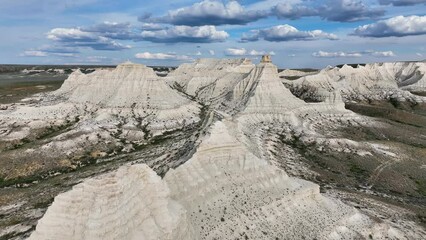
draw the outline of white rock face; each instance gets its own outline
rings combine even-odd
[[[86,104],[94,105],[100,109],[97,115],[101,119],[109,116],[101,117],[104,115],[117,115],[121,117],[130,117],[142,119],[148,117],[150,128],[154,130],[158,130],[178,127],[184,121],[188,124],[198,120],[197,115],[199,111],[199,106],[170,88],[162,78],[158,77],[152,69],[140,64],[135,64],[129,62],[119,65],[115,70],[99,70],[87,75],[77,72],[73,73],[60,89],[53,94],[62,97],[73,103]]]
[[[319,186],[303,180],[288,177],[283,171],[258,158],[250,152],[239,142],[230,129],[236,129],[231,122],[215,122],[211,130],[210,136],[204,140],[192,158],[186,163],[175,170],[170,170],[162,181],[152,170],[144,165],[138,165],[123,167],[116,172],[86,181],[69,192],[59,195],[41,220],[30,239],[231,239],[247,237],[251,239],[302,239],[302,237],[313,239],[352,239],[371,235],[375,238],[401,238],[400,232],[384,224],[378,224],[353,208],[346,205],[339,201],[324,197],[319,192]]]
[[[53,239],[62,239],[66,240],[77,239],[144,239],[148,240],[165,239],[173,240],[178,239],[193,239],[191,228],[187,220],[185,211],[183,207],[169,198],[169,189],[159,176],[146,165],[123,166],[118,171],[101,176],[95,179],[91,179],[74,187],[71,191],[58,195],[52,205],[38,224],[36,229],[29,239]]]
[[[407,91],[418,92],[426,92],[426,62],[398,62],[396,63],[384,63],[368,64],[364,66],[360,65],[356,68],[346,65],[341,68],[327,68],[316,74],[303,77],[294,81],[284,81],[287,85],[291,86],[292,91],[304,98],[318,101],[322,101],[325,93],[339,91],[345,101],[356,100],[380,100],[392,98],[396,98],[402,100],[408,100],[420,102],[424,102],[425,98],[413,95]]]
[[[171,86],[179,87],[187,94],[194,97],[204,103],[215,106],[219,109],[231,112],[233,111],[240,110],[241,105],[247,101],[249,92],[255,88],[255,84],[259,74],[254,64],[248,59],[200,59],[192,64],[184,64],[168,75],[167,80]]]
[[[166,84],[164,80],[156,75],[152,69],[140,64],[134,64],[129,62],[120,65],[115,69],[102,69],[86,75],[78,71],[71,74],[60,89],[43,97],[48,100],[38,104],[28,105],[0,112],[0,128],[9,129],[11,121],[16,125],[14,129],[18,129],[20,125],[27,126],[29,122],[40,120],[45,122],[38,127],[48,126],[53,124],[47,120],[73,120],[77,117],[81,120],[98,124],[104,126],[108,126],[120,124],[130,129],[145,127],[154,135],[160,134],[165,131],[171,130],[195,123],[199,121],[200,106],[172,89]],[[1,137],[13,139],[25,137],[25,132],[17,133],[13,131],[5,130]],[[48,99],[55,99],[53,102]]]
[[[318,185],[289,176],[281,169],[273,165],[275,159],[268,150],[271,145],[270,139],[276,138],[278,132],[316,145],[345,150],[342,146],[359,147],[358,143],[347,139],[331,138],[322,133],[345,122],[355,125],[363,121],[362,117],[346,110],[339,91],[335,91],[335,74],[348,68],[325,70],[317,75],[305,76],[305,80],[315,76],[326,76],[317,89],[322,100],[317,103],[307,103],[294,96],[282,83],[276,67],[271,63],[262,63],[256,66],[245,60],[216,60],[208,59],[181,66],[166,78],[169,85],[211,106],[211,116],[219,115],[222,120],[215,122],[187,162],[175,169],[169,170],[162,180],[154,172],[144,165],[125,166],[114,172],[88,180],[66,193],[59,195],[40,222],[30,239],[264,239],[369,239],[408,239],[422,236],[410,235],[413,229],[397,229],[387,221],[379,222],[340,201],[320,194]],[[112,125],[122,117],[131,116],[140,109],[158,110],[156,117],[169,109],[199,107],[189,100],[180,99],[181,95],[169,88],[143,66],[124,64],[115,70],[96,72],[92,75],[81,76],[79,72],[65,84],[55,95],[69,100],[70,104],[88,106],[83,112],[88,110],[96,116],[82,125],[92,133],[92,120]],[[117,78],[129,85],[148,90],[144,93],[116,84]],[[102,93],[103,88],[98,86],[101,79],[109,79],[104,83],[117,91],[105,91],[106,98]],[[157,95],[150,103],[151,88],[161,89],[152,91],[157,94],[165,90],[166,99]],[[177,114],[183,118],[197,112],[184,110],[185,114]],[[86,91],[87,86],[94,86],[95,92]],[[134,78],[140,78],[142,83],[134,82]],[[129,120],[128,126],[138,125]],[[172,115],[164,114],[166,120]],[[360,83],[357,89],[364,88]],[[80,84],[87,84],[83,89]],[[128,91],[128,96],[122,95]]]
[[[318,72],[313,70],[311,71],[304,71],[288,69],[286,69],[282,71],[278,74],[280,78],[293,77],[302,77],[308,75],[316,74]]]
[[[381,228],[367,217],[338,201],[323,197],[319,192],[319,186],[303,180],[288,177],[283,171],[258,158],[247,150],[233,135],[229,129],[235,129],[231,122],[229,127],[223,122],[218,122],[212,127],[211,134],[200,146],[193,158],[177,169],[169,171],[165,178],[172,192],[171,197],[185,207],[193,225],[196,233],[195,239],[231,239],[248,237],[248,239],[299,239],[303,237],[311,239],[351,239],[361,236],[367,237],[372,231],[374,236],[392,235],[386,226],[375,233],[375,228]]]
[[[254,95],[250,98],[246,107],[243,113],[246,114],[254,113],[259,114],[277,114],[284,113],[293,109],[302,107],[305,103],[301,100],[292,95],[292,94],[279,80],[277,67],[271,63],[261,63],[257,67],[259,73],[257,81],[258,81],[256,89],[254,91]]]

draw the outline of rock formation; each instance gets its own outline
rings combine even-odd
[[[335,84],[341,84],[338,79],[352,83],[348,91],[373,91],[377,85],[397,89],[399,84],[391,84],[390,77],[398,75],[405,87],[416,84],[416,89],[422,86],[422,78],[412,66],[394,64],[395,68],[377,66],[362,78],[367,87],[355,83],[357,77],[350,72],[362,71],[348,68],[324,70],[316,75],[306,76],[292,83],[293,88],[308,83],[316,87],[317,102],[308,103],[295,96],[282,83],[276,66],[267,57],[260,64],[254,65],[246,59],[232,60],[201,59],[191,64],[184,64],[166,77],[164,82],[145,66],[125,63],[112,70],[102,70],[86,75],[76,72],[65,82],[63,87],[49,97],[49,105],[22,107],[8,111],[9,116],[31,119],[32,114],[55,114],[64,118],[77,114],[83,118],[77,127],[56,137],[71,146],[76,138],[83,143],[84,139],[69,137],[81,134],[93,141],[97,139],[96,133],[108,138],[111,129],[121,128],[115,136],[126,134],[122,139],[140,140],[146,138],[145,131],[158,132],[181,127],[199,121],[200,106],[190,99],[198,101],[207,109],[193,147],[187,152],[188,157],[177,160],[176,168],[169,170],[162,179],[146,165],[126,165],[115,171],[87,180],[55,198],[54,202],[40,221],[30,239],[259,239],[409,239],[421,238],[421,231],[385,220],[379,221],[331,196],[320,193],[318,185],[289,175],[278,166],[288,158],[296,157],[290,151],[288,155],[275,156],[272,150],[278,138],[309,145],[313,148],[328,148],[337,151],[352,151],[363,144],[328,134],[334,128],[369,124],[374,127],[375,122],[345,109],[342,98]],[[61,145],[54,141],[44,145],[44,149],[61,149]],[[160,158],[152,159],[153,162],[170,161],[167,151]],[[342,91],[345,100],[350,95]],[[402,65],[406,70],[397,71]],[[62,112],[65,105],[67,113]]]
[[[424,102],[425,98],[413,95],[409,92],[426,92],[426,62],[398,62],[396,63],[379,63],[363,65],[358,65],[356,68],[345,64],[343,67],[327,68],[316,74],[303,77],[294,81],[284,81],[284,83],[290,87],[293,93],[304,99],[311,101],[322,101],[325,93],[332,92],[340,92],[345,101],[358,100],[356,101],[371,100],[382,100],[394,98],[403,101]]]
[[[248,97],[247,93],[254,89],[258,73],[254,65],[247,59],[200,59],[192,64],[184,64],[168,75],[167,80],[169,84],[202,102],[206,104],[215,106],[218,109],[230,112],[240,110],[241,103],[246,101]]]
[[[43,102],[37,105],[21,107],[4,112],[0,115],[0,119],[6,123],[10,121],[24,121],[23,125],[28,125],[28,121],[43,121],[50,119],[70,120],[77,117],[82,120],[94,120],[102,125],[113,125],[118,123],[132,125],[134,129],[140,126],[144,126],[155,135],[170,130],[195,123],[199,120],[199,105],[181,95],[170,88],[161,78],[156,75],[152,69],[140,64],[135,64],[128,62],[120,65],[115,69],[98,70],[89,74],[84,74],[79,71],[73,72],[60,89],[42,98],[53,100]],[[124,117],[127,122],[121,122]]]
[[[308,69],[303,71],[299,70],[286,69],[280,72],[279,73],[279,77],[282,78],[293,80],[308,75],[310,75],[318,73],[318,71],[314,70],[312,70]]]
[[[12,151],[4,153],[3,157],[13,161],[15,165],[5,164],[5,168],[0,168],[0,175],[6,179],[26,176],[42,170],[48,171],[52,169],[73,168],[80,165],[79,158],[86,158],[100,155],[115,154],[122,152],[129,152],[145,143],[154,137],[163,135],[178,129],[192,129],[200,120],[201,106],[184,95],[170,88],[162,78],[157,76],[152,69],[140,64],[135,64],[128,62],[118,66],[114,69],[100,69],[88,74],[77,71],[71,74],[59,90],[35,97],[20,105],[11,106],[6,110],[0,111],[0,145],[8,149],[13,149],[23,145],[27,142],[39,140],[37,144],[33,144],[29,150],[16,153]],[[47,162],[48,167],[41,164],[37,161]]]
[[[179,239],[193,239],[191,226],[187,220],[185,210],[177,203],[170,199],[168,187],[155,172],[145,165],[124,166],[117,171],[103,175],[97,178],[88,180],[81,184],[77,185],[70,191],[57,196],[53,204],[48,210],[44,218],[40,220],[35,231],[29,239],[65,239],[145,239],[149,240],[164,239],[174,240]]]
[[[270,55],[263,55],[261,59],[261,63],[272,63],[272,60]]]
[[[318,186],[306,181],[289,177],[282,171],[252,154],[239,142],[230,129],[235,129],[232,122],[215,122],[209,136],[202,142],[197,151],[189,161],[175,170],[170,170],[162,181],[154,172],[144,165],[125,166],[113,173],[89,180],[75,187],[72,191],[59,195],[29,239],[204,239],[233,239],[237,238],[260,239],[300,239],[304,238],[319,239],[351,239],[371,236],[375,238],[402,238],[401,232],[385,224],[379,224],[356,210],[338,201],[321,196]]]
[[[371,233],[374,237],[381,236],[399,237],[398,231],[387,226],[377,225],[371,220],[354,209],[338,201],[323,197],[319,192],[319,186],[302,180],[288,177],[283,171],[271,165],[263,159],[259,159],[245,148],[232,134],[230,129],[235,129],[232,124],[225,121],[215,123],[208,138],[204,140],[192,158],[186,163],[175,170],[169,171],[165,178],[172,192],[171,197],[183,205],[186,209],[195,231],[195,239],[233,239],[237,238],[256,239],[302,239],[303,237],[311,239],[350,239],[361,236],[366,237]]]
[[[199,111],[199,106],[168,87],[162,79],[158,77],[152,69],[140,64],[134,64],[129,62],[119,65],[115,70],[99,70],[87,75],[80,72],[73,73],[64,83],[62,87],[53,94],[63,98],[72,103],[92,105],[98,109],[96,114],[99,119],[103,119],[107,115],[138,119],[142,119],[147,118],[148,129],[158,131],[177,128],[185,123],[190,124],[197,121],[197,115]]]

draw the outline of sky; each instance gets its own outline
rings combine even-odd
[[[357,63],[424,60],[426,56],[426,0],[239,0],[176,0],[170,1],[134,0],[0,0],[0,64],[85,64],[114,65],[128,60],[149,65],[174,66],[200,58],[250,58],[257,63],[262,54],[270,54],[275,64],[282,68],[321,68],[326,66],[347,63]]]

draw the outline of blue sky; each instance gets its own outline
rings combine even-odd
[[[344,63],[351,63],[426,60],[426,0],[325,0],[321,1],[305,0],[243,0],[239,1],[217,0],[182,0],[166,1],[124,0],[118,1],[94,0],[0,0],[0,63],[41,64],[116,64],[128,60],[149,65],[168,65],[173,66],[199,58],[247,57],[257,61],[260,55],[267,53],[273,55],[273,61],[280,67],[296,68],[313,67],[317,68]]]

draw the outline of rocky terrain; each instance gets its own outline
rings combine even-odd
[[[354,100],[359,101],[389,100],[394,101],[407,101],[415,103],[424,101],[424,98],[419,98],[415,95],[424,95],[426,91],[426,66],[425,62],[398,62],[396,63],[379,63],[354,66],[344,65],[341,67],[330,67],[323,70],[316,74],[302,75],[298,75],[302,77],[294,81],[284,81],[290,88],[295,95],[307,100],[316,101],[321,101],[325,93],[339,91],[346,101]]]
[[[113,69],[100,69],[90,73],[74,71],[58,90],[33,96],[18,104],[2,104],[0,114],[0,238],[64,239],[421,239],[425,236],[426,210],[426,130],[425,63],[386,63],[354,67],[328,68],[321,71],[279,71],[267,57],[258,65],[247,59],[200,59],[193,63],[182,65],[164,77],[158,76],[151,67],[126,62]]]

